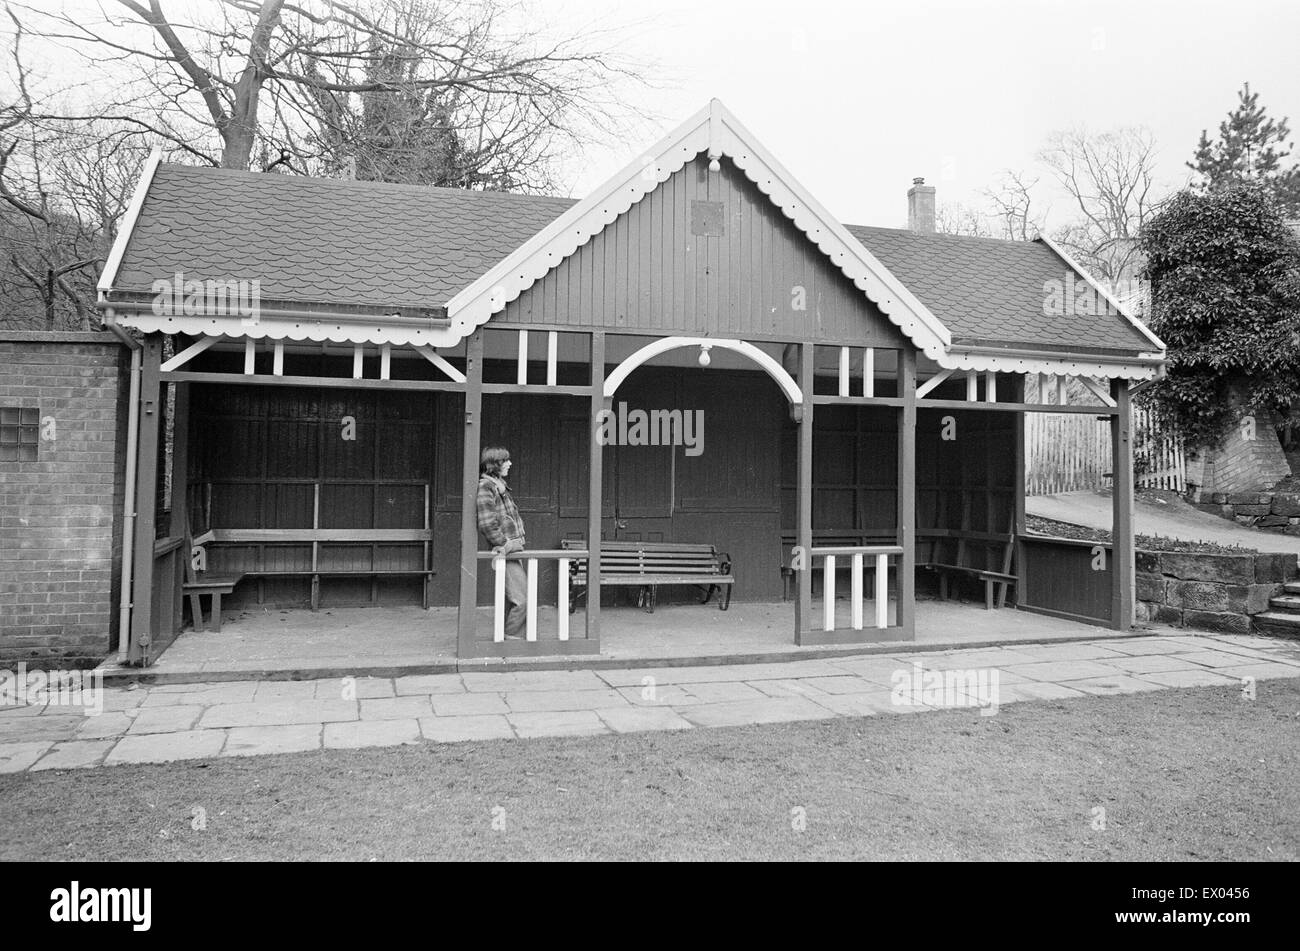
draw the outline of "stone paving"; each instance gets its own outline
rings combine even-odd
[[[1217,685],[1300,677],[1300,642],[1245,636],[1181,634],[1078,642],[717,666],[555,671],[473,672],[380,678],[238,681],[103,688],[100,712],[55,704],[0,707],[0,773],[410,744],[657,731],[922,712],[939,709]],[[991,694],[991,672],[997,671],[997,694]],[[931,689],[941,681],[948,691]]]

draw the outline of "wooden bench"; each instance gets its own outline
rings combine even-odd
[[[704,589],[703,603],[708,603],[714,592],[725,588],[725,597],[720,593],[719,608],[725,612],[729,607],[734,578],[730,556],[707,544],[609,541],[601,543],[600,586],[630,586],[639,588],[637,605],[653,613],[657,598],[657,587],[661,585],[687,585]],[[573,561],[570,567],[570,584],[585,596],[588,588],[586,559]],[[560,546],[566,550],[586,550],[586,540],[563,540]],[[570,602],[570,611],[574,610],[579,595],[576,591]]]
[[[187,566],[187,579],[183,586],[183,595],[189,597],[195,632],[205,630],[201,599],[202,595],[209,595],[211,599],[211,623],[214,632],[221,632],[221,601],[223,596],[232,593],[235,587],[243,578],[244,574],[230,575],[210,575],[206,572],[196,573]]]
[[[812,533],[812,547],[859,547],[896,544],[896,534],[893,529],[815,529]],[[789,563],[792,549],[797,542],[797,534],[791,531],[782,531],[782,565],[780,570],[782,579],[782,601],[789,601],[793,596],[795,572]],[[874,573],[868,572],[869,585],[874,586]],[[865,593],[870,597],[874,587]]]
[[[955,575],[973,578],[984,584],[986,610],[1005,607],[1008,587],[1018,583],[1018,576],[1011,571],[1016,536],[1012,533],[1001,534],[947,529],[929,529],[918,532],[918,537],[923,540],[924,553],[918,552],[918,567],[938,574],[940,599],[947,600],[949,593],[949,578]],[[1000,560],[1001,570],[982,568],[972,562],[972,548],[987,549],[990,545],[1001,546]]]
[[[377,579],[381,577],[422,577],[422,604],[427,609],[429,605],[431,580],[436,573],[431,567],[432,530],[424,529],[213,529],[194,539],[193,545],[256,546],[259,552],[251,564],[235,564],[220,571],[238,581],[245,578],[305,577],[311,579],[310,605],[312,610],[318,610],[320,597],[320,578],[325,577],[352,577]],[[378,547],[386,543],[419,543],[421,566],[381,565]],[[346,566],[326,564],[322,556],[322,546],[332,545],[352,546],[364,554],[364,546],[370,546],[368,565]],[[304,564],[269,565],[265,563],[264,546],[310,546],[309,560]]]

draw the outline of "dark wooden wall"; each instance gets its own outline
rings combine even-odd
[[[433,535],[433,604],[458,603],[462,399],[461,395],[196,385],[192,402],[191,528],[310,528],[314,487],[321,486],[321,528],[422,528],[427,486]],[[778,386],[763,372],[650,366],[634,371],[613,400],[633,408],[704,411],[703,454],[688,457],[683,446],[607,446],[604,469],[604,538],[714,543],[734,558],[738,600],[776,600],[782,593],[781,568],[795,525],[795,427]],[[488,394],[483,399],[483,444],[507,446],[516,462],[510,479],[533,548],[556,548],[561,539],[586,537],[588,401],[578,397]],[[1006,534],[1010,526],[1015,487],[1013,413],[922,410],[918,415],[917,486],[919,539],[935,528]],[[865,542],[894,540],[896,519],[897,411],[889,408],[818,406],[814,438],[814,531]],[[400,579],[373,586],[364,579],[323,579],[323,603],[419,602],[419,583]],[[263,581],[262,597],[270,604],[307,604],[305,578]],[[310,563],[309,544],[264,547],[261,563],[301,569]],[[384,556],[391,565],[416,566],[417,547],[391,542]],[[213,552],[216,570],[256,556],[250,547]],[[1001,547],[975,542],[974,555],[996,569]],[[546,564],[539,583],[545,601],[555,597],[555,567]],[[356,417],[357,440],[339,438],[342,416]],[[941,439],[945,416],[954,417],[957,439]],[[489,603],[490,577],[480,578],[480,603]],[[347,545],[326,553],[346,565]],[[694,593],[663,591],[664,599],[694,597]]]
[[[726,159],[719,172],[709,172],[706,156],[687,164],[510,303],[502,315],[504,321],[566,326],[707,334],[755,339],[823,340],[879,347],[911,346],[903,336],[782,211]]]

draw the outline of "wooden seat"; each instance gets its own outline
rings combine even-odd
[[[189,570],[187,574],[187,580],[183,585],[183,596],[189,596],[195,631],[205,631],[201,600],[202,595],[209,595],[211,599],[211,622],[213,632],[221,632],[221,600],[223,596],[232,593],[235,587],[243,578],[244,574],[226,575],[210,575]]]
[[[708,602],[716,590],[720,592],[719,609],[728,610],[735,580],[729,555],[718,552],[714,545],[676,543],[611,541],[601,543],[600,586],[634,586],[640,588],[637,604],[653,614],[657,599],[657,588],[661,585],[689,585],[704,590],[703,604]],[[585,596],[588,586],[586,559],[577,559],[570,566],[570,583]],[[563,540],[560,547],[571,550],[586,549],[585,541]],[[570,611],[575,610],[578,592],[570,603]]]
[[[927,556],[918,559],[917,567],[932,571],[938,575],[940,599],[947,600],[949,592],[949,579],[953,574],[974,578],[984,584],[986,610],[1005,607],[1008,587],[1019,582],[1018,576],[1011,571],[1015,544],[1014,533],[997,534],[951,530],[937,530],[929,533],[930,541]],[[979,567],[971,562],[970,542],[1001,545],[1001,571]]]

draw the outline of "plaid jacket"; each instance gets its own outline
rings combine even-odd
[[[494,548],[504,546],[509,541],[518,540],[521,547],[524,543],[525,535],[522,519],[510,492],[504,481],[489,475],[482,475],[478,486],[476,503],[478,530]]]

